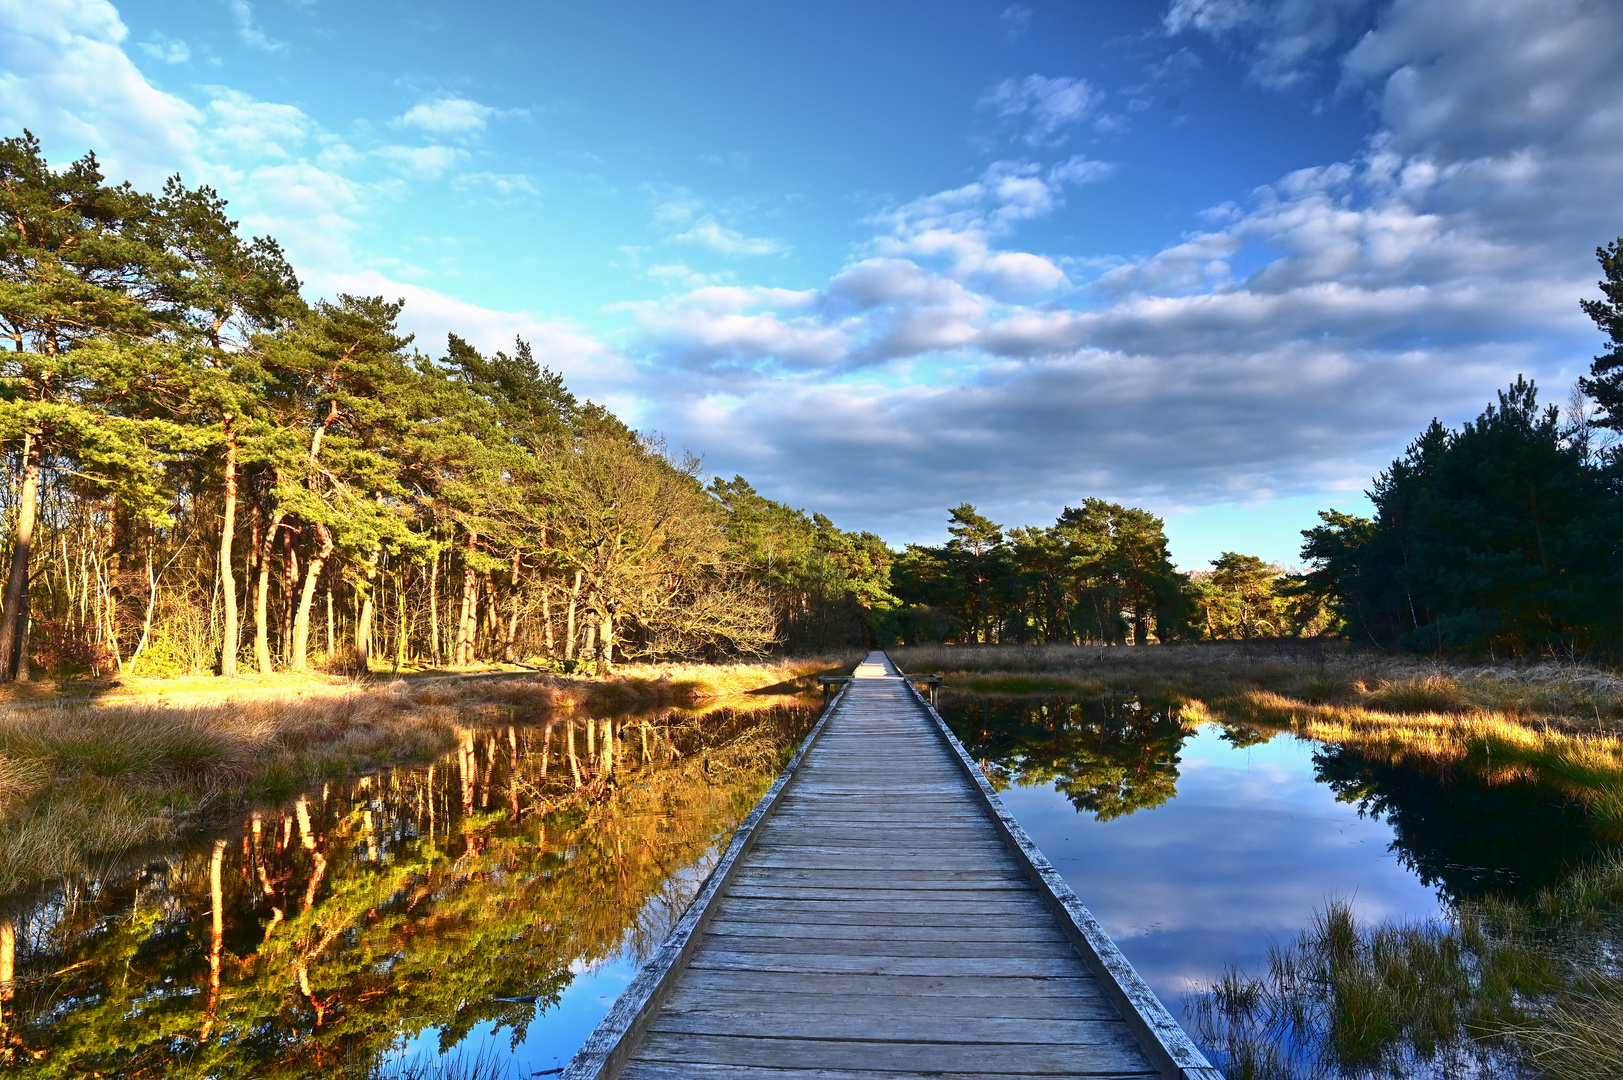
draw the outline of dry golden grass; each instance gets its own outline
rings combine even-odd
[[[228,700],[209,699],[187,704],[142,699],[0,710],[0,893],[58,874],[84,871],[139,844],[170,840],[208,811],[238,800],[283,795],[321,779],[360,773],[397,762],[429,760],[453,745],[456,727],[530,719],[558,711],[630,710],[663,706],[696,706],[700,701],[778,686],[850,663],[853,658],[824,657],[748,664],[629,667],[613,679],[547,675],[406,680],[301,687],[297,694],[250,693]],[[765,705],[783,700],[776,694],[757,694],[747,699]]]
[[[1098,691],[1121,690],[1217,702],[1264,690],[1305,703],[1354,705],[1395,714],[1491,714],[1580,730],[1611,729],[1623,716],[1623,678],[1603,670],[1560,665],[1438,665],[1413,656],[1369,654],[1325,642],[1268,641],[1137,647],[995,646],[904,647],[892,650],[892,657],[908,672],[941,673],[948,684],[983,692],[1027,693],[1048,690]]]

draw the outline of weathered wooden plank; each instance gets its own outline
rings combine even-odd
[[[652,1032],[645,1036],[636,1056],[641,1060],[679,1063],[694,1062],[794,1068],[838,1068],[924,1072],[952,1070],[971,1072],[995,1072],[1013,1075],[1092,1075],[1146,1070],[1147,1063],[1124,1023],[1098,1024],[1098,1040],[1081,1045],[1005,1044],[985,1045],[921,1042],[852,1041],[704,1035]]]
[[[727,902],[718,906],[716,918],[740,925],[774,925],[789,920],[801,927],[827,927],[831,931],[846,925],[858,933],[867,928],[882,933],[888,927],[917,928],[922,932],[949,931],[964,936],[980,936],[979,932],[997,929],[1000,923],[1012,926],[1045,925],[1047,913],[1035,900],[1020,904],[990,904],[959,901],[932,905],[927,909],[915,903],[893,911],[895,905],[888,903],[805,901],[760,901],[730,897]]]
[[[867,871],[908,875],[917,873],[930,874],[949,873],[1006,876],[1017,879],[1019,868],[1005,850],[976,851],[970,854],[937,852],[919,854],[876,851],[831,851],[801,848],[790,850],[775,847],[757,852],[750,865],[751,871],[767,869],[803,870],[811,872],[834,871]]]
[[[757,1010],[808,1017],[862,1015],[894,1019],[899,1026],[910,1022],[915,1017],[961,1017],[1016,1020],[1025,1019],[1068,1020],[1121,1019],[1112,1001],[1096,988],[1094,994],[1010,995],[961,995],[901,996],[879,992],[863,992],[861,982],[851,981],[850,992],[831,995],[750,990],[702,990],[685,984],[673,990],[664,1007],[676,1010]]]
[[[623,1080],[908,1080],[915,1077],[927,1077],[931,1080],[1014,1080],[1015,1074],[988,1072],[950,1072],[882,1071],[814,1068],[806,1069],[688,1063],[639,1062],[632,1063],[622,1075]],[[1134,1073],[1089,1074],[1091,1080],[1142,1080],[1148,1073]],[[1020,1077],[1028,1077],[1034,1074],[1026,1073]]]
[[[921,1012],[904,1015],[889,1009],[873,1012],[824,1010],[816,1013],[781,1011],[754,1006],[698,1008],[683,1008],[667,1003],[649,1029],[654,1032],[720,1035],[747,1035],[769,1030],[776,1037],[829,1040],[910,1041],[941,1043],[1079,1045],[1121,1040],[1103,1035],[1110,1024],[1126,1028],[1118,1016],[1100,1015],[1079,1019],[996,1018]]]
[[[886,941],[1010,943],[1052,943],[1071,949],[1069,941],[1056,927],[1044,922],[995,926],[977,925],[967,930],[964,925],[922,925],[915,921],[899,922],[891,924],[868,922],[833,923],[809,920],[803,917],[782,915],[775,921],[737,919],[722,906],[706,931],[713,940],[725,937],[749,937],[774,940],[785,939],[805,940],[882,942]]]
[[[1017,958],[1073,960],[1076,956],[1072,947],[1066,940],[988,941],[949,940],[939,937],[891,938],[833,938],[825,935],[782,937],[707,933],[705,947],[725,954],[769,954],[789,961],[799,955],[835,955],[876,958],[978,959]]]
[[[800,870],[786,867],[750,865],[739,874],[739,885],[805,885],[826,888],[901,888],[910,887],[942,890],[965,889],[1031,889],[1030,883],[1001,868],[967,869],[950,869],[938,871],[908,870],[890,872],[880,869],[828,869]]]
[[[1035,890],[1011,882],[1006,887],[992,888],[966,886],[962,888],[938,888],[929,885],[907,888],[897,886],[864,888],[849,886],[826,886],[788,884],[739,880],[730,885],[729,895],[742,898],[798,900],[815,899],[835,902],[885,900],[916,901],[925,904],[949,895],[960,896],[964,902],[977,903],[982,899],[1008,896],[1035,895]]]
[[[707,945],[694,953],[689,962],[690,969],[772,971],[811,973],[1013,977],[1062,977],[1075,973],[1079,966],[1075,956],[1048,957],[897,957],[803,953],[759,953],[724,950]]]
[[[1015,1000],[1026,998],[1054,999],[1097,996],[1103,992],[1092,975],[1084,974],[1063,977],[881,974],[875,973],[795,972],[720,969],[716,970],[688,969],[678,989],[725,990],[795,994],[834,998],[861,995],[876,995],[894,998],[979,997]]]

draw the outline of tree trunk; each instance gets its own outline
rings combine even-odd
[[[464,565],[462,599],[455,653],[455,663],[459,666],[469,666],[473,661],[473,652],[477,597],[477,573],[470,560],[476,550],[477,534],[470,530],[468,535],[467,552]]]
[[[293,627],[293,654],[291,666],[294,671],[305,672],[309,670],[307,654],[310,614],[318,578],[333,549],[333,541],[330,531],[324,526],[316,525],[315,529],[320,545],[317,552],[309,561]]]
[[[613,652],[615,643],[613,614],[606,611],[601,616],[600,622],[599,661],[599,673],[606,676],[613,675]]]
[[[573,659],[576,654],[576,626],[577,606],[583,578],[583,572],[577,569],[575,576],[567,611],[565,639],[565,659]]]
[[[397,575],[396,585],[397,601],[397,627],[395,652],[393,662],[393,670],[396,674],[405,663],[407,651],[407,636],[408,624],[405,603],[405,584],[402,575]]]
[[[239,645],[237,598],[232,560],[237,494],[237,474],[236,467],[237,447],[236,436],[232,426],[233,416],[228,413],[222,418],[226,442],[226,457],[224,471],[224,503],[219,555],[219,573],[223,603],[223,627],[220,672],[223,677],[233,678],[237,676],[237,653]]]
[[[556,656],[556,649],[550,601],[552,586],[549,581],[542,587],[542,616],[544,628],[546,657],[550,660]]]
[[[262,676],[272,674],[273,667],[269,644],[268,619],[268,593],[271,564],[271,552],[285,515],[278,513],[271,519],[268,530],[263,538],[258,559],[258,573],[255,600],[255,618],[256,622],[255,643],[256,659]]]
[[[26,600],[31,548],[37,513],[41,466],[41,441],[33,432],[25,432],[22,455],[23,471],[17,530],[10,570],[0,611],[0,682],[14,681],[19,669],[19,657],[26,649]]]
[[[431,661],[434,667],[439,667],[441,662],[440,633],[438,613],[437,583],[439,560],[437,553],[429,564],[429,629]]]
[[[281,653],[285,664],[291,664],[294,633],[293,631],[296,608],[294,600],[296,585],[299,575],[298,555],[294,545],[291,530],[284,530],[282,537],[284,561],[282,591],[282,630]]]
[[[515,551],[511,575],[512,607],[504,641],[503,658],[506,663],[514,663],[517,659],[516,644],[521,605],[520,577],[522,567],[521,556]]]
[[[372,623],[375,610],[375,595],[378,572],[378,560],[381,554],[381,549],[373,549],[368,558],[365,589],[357,622],[355,639],[359,670],[364,674],[371,674],[372,634]]]

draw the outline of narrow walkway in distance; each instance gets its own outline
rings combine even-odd
[[[627,1080],[671,1080],[696,1076],[785,1080],[878,1080],[871,1075],[956,1077],[1073,1076],[1120,1078],[1160,1075],[997,831],[940,734],[883,652],[869,655],[725,891],[693,955],[620,1075]]]

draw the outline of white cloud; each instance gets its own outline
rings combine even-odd
[[[1199,32],[1218,40],[1234,43],[1249,63],[1251,77],[1264,86],[1280,90],[1302,83],[1318,70],[1322,55],[1364,29],[1375,6],[1373,0],[1171,0],[1162,22],[1169,33]]]
[[[252,5],[248,0],[224,0],[235,22],[239,39],[251,47],[268,52],[281,52],[286,50],[286,44],[269,38],[255,21]]]
[[[170,38],[160,33],[154,33],[152,41],[139,43],[139,48],[150,57],[171,64],[187,63],[190,59],[190,49],[185,41]]]
[[[1070,77],[1053,78],[1035,74],[1020,79],[1010,78],[985,92],[980,101],[981,106],[1002,120],[1018,123],[1023,130],[1021,136],[1028,145],[1039,147],[1058,145],[1067,139],[1066,129],[1094,116],[1102,99],[1101,93],[1085,79]]]
[[[1592,247],[1618,233],[1616,197],[1623,175],[1623,7],[1572,1],[1409,0],[1384,9],[1370,33],[1344,53],[1344,81],[1371,94],[1380,125],[1361,154],[1280,177],[1246,202],[1213,208],[1207,231],[1193,232],[1150,257],[1099,269],[1069,304],[1042,299],[1043,275],[1083,266],[1013,247],[1015,230],[1054,208],[1067,181],[1099,178],[1098,163],[998,163],[974,183],[905,202],[873,217],[876,237],[813,301],[796,296],[791,324],[801,340],[823,331],[838,382],[804,372],[751,387],[736,374],[751,353],[736,349],[711,380],[694,374],[707,354],[688,349],[683,379],[663,384],[667,427],[706,431],[709,459],[718,471],[744,470],[758,485],[891,535],[937,535],[941,508],[967,498],[1011,520],[1038,520],[1084,494],[1100,493],[1171,510],[1192,504],[1360,489],[1434,414],[1454,423],[1473,415],[1516,373],[1534,375],[1556,402],[1596,346],[1575,299],[1593,292]],[[1238,33],[1269,7],[1207,5],[1195,30]],[[1304,65],[1266,67],[1264,58],[1309,55],[1276,42],[1255,42],[1255,77],[1287,83]],[[646,323],[641,347],[654,353],[696,329]],[[791,316],[761,299],[745,313],[762,326]],[[755,371],[796,372],[760,347]],[[1011,273],[1035,291],[1024,296],[1009,286]],[[1327,30],[1291,30],[1319,42]]]
[[[736,230],[721,225],[711,216],[707,215],[693,224],[691,228],[670,238],[676,242],[698,245],[724,255],[737,255],[758,256],[785,253],[789,248],[784,241],[771,238],[749,237]]]
[[[497,199],[510,199],[539,196],[540,192],[533,179],[522,174],[500,173],[485,171],[460,174],[455,181],[455,186],[464,190],[482,189]]]
[[[441,97],[418,103],[391,123],[396,126],[416,128],[437,135],[467,135],[485,130],[490,118],[498,114],[498,109],[461,97]]]
[[[225,87],[209,87],[208,126],[211,143],[223,144],[232,150],[276,158],[287,158],[316,131],[316,122],[295,106],[259,101],[241,92]]]
[[[202,117],[190,104],[153,88],[120,47],[129,33],[111,4],[102,0],[74,0],[53,5],[31,0],[0,0],[0,126],[10,133],[28,127],[50,147],[53,158],[95,150],[109,174],[128,178],[145,187],[157,186],[176,167],[194,171],[196,126]]]

